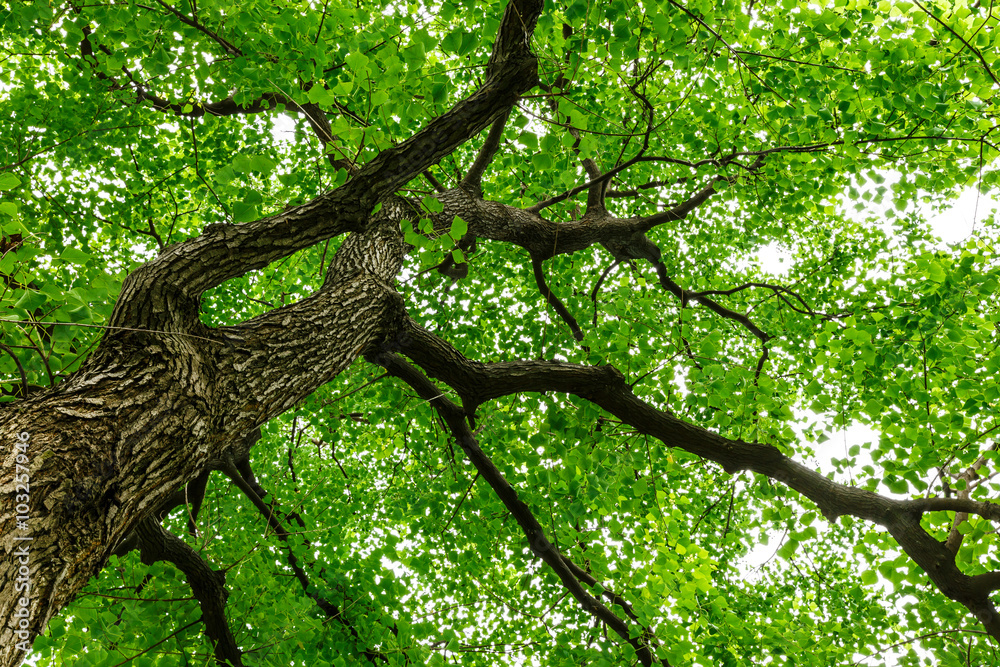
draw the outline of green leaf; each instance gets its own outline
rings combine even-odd
[[[254,171],[266,174],[270,173],[276,166],[276,162],[264,155],[257,154],[250,156],[250,168]]]
[[[12,190],[20,185],[22,181],[11,173],[9,172],[0,172],[0,191]]]
[[[444,204],[437,198],[433,196],[428,196],[421,199],[422,206],[425,210],[431,213],[439,213],[444,211]]]
[[[552,167],[552,161],[547,153],[537,153],[531,157],[532,165],[538,169],[546,170]]]
[[[68,247],[60,254],[60,259],[69,262],[79,264],[83,264],[89,261],[92,257],[90,254],[83,252],[76,248]]]
[[[791,539],[788,539],[777,551],[777,555],[784,560],[792,560],[793,557],[799,546],[799,542]]]
[[[356,72],[361,73],[365,70],[369,62],[369,58],[363,53],[350,53],[345,59],[349,67]]]
[[[35,291],[26,290],[13,306],[16,308],[32,313],[46,303],[47,298],[44,294]]]
[[[322,86],[318,85],[315,85],[310,88],[307,94],[308,100],[314,104],[325,105],[331,104],[335,100],[335,96],[328,90]]]
[[[240,154],[233,156],[231,166],[234,172],[244,174],[250,173],[253,169],[253,163],[250,156]]]
[[[457,241],[464,237],[468,229],[468,223],[464,221],[461,217],[455,216],[450,226],[449,235],[453,240]]]
[[[237,223],[253,221],[260,217],[259,209],[256,204],[247,202],[237,201],[232,204],[232,209],[233,221]]]
[[[231,165],[225,165],[215,171],[214,176],[215,181],[223,185],[227,185],[236,178],[236,173]]]

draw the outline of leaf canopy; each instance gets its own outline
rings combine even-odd
[[[489,234],[464,214],[439,223],[447,204],[434,184],[454,189],[474,167],[487,133],[462,145],[400,191],[420,212],[402,226],[410,251],[396,283],[410,318],[479,363],[534,359],[616,366],[642,401],[731,440],[767,444],[843,484],[893,497],[996,500],[1000,401],[1000,227],[987,197],[997,192],[998,18],[984,3],[899,1],[647,2],[561,0],[546,4],[533,34],[540,83],[512,108],[480,186],[483,197],[577,235],[600,212],[631,225],[658,250],[645,255],[599,236],[563,249]],[[9,401],[75,372],[95,347],[127,274],[165,249],[216,224],[241,224],[315,199],[473,93],[482,84],[506,2],[183,1],[144,4],[126,0],[86,4],[23,3],[1,10],[0,212],[3,339],[0,386]],[[192,546],[227,573],[228,613],[247,665],[331,664],[632,665],[637,652],[575,603],[465,455],[429,402],[370,362],[361,361],[266,426],[252,458],[268,500],[299,520],[288,542],[278,541],[256,508],[222,476],[212,476]],[[942,593],[885,529],[849,515],[830,522],[811,500],[777,480],[747,472],[733,474],[606,412],[578,395],[519,392],[477,406],[474,435],[559,550],[588,573],[613,610],[656,635],[656,658],[672,665],[834,664],[991,664],[997,649],[966,609]],[[164,561],[146,565],[135,552],[112,561],[35,646],[39,665],[207,665],[213,656],[183,578]],[[206,292],[200,316],[206,327],[237,324],[318,290],[342,237],[337,236]],[[930,510],[919,525],[940,542],[956,543],[955,562],[969,576],[1000,569],[996,531],[989,518]],[[927,220],[971,187],[981,196],[971,233],[958,243],[941,243]],[[292,575],[287,554],[308,566],[309,590]],[[188,515],[178,508],[166,524],[182,534]],[[310,595],[344,610],[331,620]],[[761,260],[766,249],[781,254],[780,267]]]

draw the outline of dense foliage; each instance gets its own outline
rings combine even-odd
[[[413,206],[400,226],[410,248],[395,286],[415,327],[449,343],[475,363],[546,360],[617,368],[642,404],[735,442],[766,444],[837,482],[892,498],[993,501],[999,494],[1000,227],[986,203],[998,184],[998,15],[991,3],[850,0],[755,2],[560,0],[543,6],[529,46],[538,59],[538,81],[501,120],[396,192]],[[246,665],[330,664],[599,665],[644,663],[639,646],[669,665],[998,664],[996,630],[924,570],[889,531],[850,505],[821,507],[797,482],[693,451],[579,393],[516,386],[480,402],[445,378],[433,386],[470,412],[465,436],[431,391],[389,360],[398,346],[367,357],[266,425],[250,456],[263,502],[220,471],[210,475],[194,533],[187,533],[191,506],[180,504],[163,523],[227,576],[227,616]],[[404,141],[482,86],[506,3],[277,0],[59,3],[52,0],[0,9],[2,328],[0,388],[11,403],[73,375],[99,342],[126,275],[168,247],[218,224],[240,224],[302,204],[353,179],[376,155]],[[194,665],[215,660],[185,578],[170,562],[122,550],[34,644],[39,665]],[[238,324],[317,291],[342,235],[225,282],[202,296],[201,321],[209,327]],[[966,576],[1000,570],[996,505],[923,505],[917,528],[942,543]],[[625,639],[578,601],[525,535],[524,525],[462,444],[473,436],[587,589],[628,625]],[[983,196],[971,235],[949,246],[934,237],[926,218],[970,187]],[[498,207],[455,217],[448,192],[460,185]],[[555,246],[497,223],[519,216],[553,225]],[[410,356],[432,379],[448,376]]]

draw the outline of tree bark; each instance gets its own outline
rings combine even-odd
[[[15,443],[26,438],[26,468],[30,470],[27,519],[18,522],[15,505],[5,503],[0,519],[5,555],[0,572],[0,617],[13,618],[22,596],[14,586],[20,570],[14,557],[26,548],[30,601],[26,626],[16,637],[10,623],[0,629],[0,664],[15,665],[22,650],[102,567],[117,544],[179,488],[215,462],[235,453],[246,434],[285,410],[347,367],[361,352],[378,341],[398,322],[401,311],[399,295],[371,271],[361,270],[326,284],[316,295],[234,327],[213,330],[199,325],[182,332],[122,331],[108,334],[100,349],[78,374],[49,392],[0,411],[0,440],[6,444],[6,469],[15,470]],[[398,266],[402,244],[398,241],[396,253],[381,253],[386,262]],[[15,489],[8,476],[0,492],[13,500]]]
[[[289,409],[366,353],[408,384],[440,412],[459,445],[516,519],[538,557],[549,565],[578,603],[633,647],[642,665],[656,661],[656,639],[618,595],[603,593],[624,611],[627,621],[587,590],[598,582],[549,543],[540,523],[495,466],[470,426],[481,403],[516,392],[566,392],[590,401],[643,434],[716,463],[729,472],[748,470],[772,478],[812,500],[831,521],[846,514],[884,526],[944,594],[968,607],[991,636],[1000,640],[1000,620],[989,594],[1000,587],[1000,574],[965,575],[955,563],[955,550],[935,540],[919,523],[924,512],[943,510],[974,513],[1000,521],[1000,506],[963,499],[895,500],[834,482],[790,459],[774,446],[723,438],[638,398],[617,369],[538,360],[484,364],[468,360],[457,349],[409,321],[394,285],[406,251],[399,225],[417,209],[394,193],[471,137],[490,127],[480,153],[458,188],[435,187],[443,210],[434,223],[443,232],[458,215],[468,224],[463,250],[480,238],[520,246],[530,257],[540,292],[582,343],[585,336],[571,312],[545,282],[543,261],[600,245],[618,261],[644,260],[655,266],[661,285],[683,303],[697,302],[748,330],[763,344],[765,362],[769,335],[744,316],[711,300],[712,292],[690,293],[674,282],[648,232],[660,225],[678,221],[712,198],[728,164],[754,157],[744,172],[753,174],[774,152],[811,152],[821,145],[779,147],[693,162],[647,155],[649,130],[640,153],[602,175],[594,160],[584,160],[588,182],[525,209],[482,198],[482,176],[498,150],[506,121],[517,99],[537,83],[537,62],[529,47],[542,0],[509,0],[480,88],[414,135],[352,171],[349,182],[306,203],[251,223],[210,225],[198,236],[170,247],[126,278],[101,344],[79,372],[60,385],[16,403],[0,405],[0,439],[7,476],[0,482],[0,532],[4,557],[0,565],[0,618],[14,619],[0,628],[0,667],[16,665],[35,637],[104,565],[111,554],[139,545],[144,559],[169,559],[183,569],[203,610],[218,662],[237,662],[241,651],[225,621],[225,580],[181,540],[164,532],[158,521],[184,485],[196,480],[203,490],[207,472],[219,468],[237,480],[253,435],[263,423]],[[234,326],[209,328],[198,320],[203,292],[316,244],[346,234],[318,290],[309,297]],[[635,163],[651,161],[718,168],[672,207],[646,217],[615,217],[604,204],[611,178]],[[138,103],[184,115],[225,115],[260,111],[279,99],[269,94],[241,109],[232,99],[185,109],[135,87]],[[580,218],[559,223],[541,216],[542,209],[587,190],[587,209]],[[463,405],[452,403],[403,356],[429,377],[458,391]],[[458,279],[467,269],[445,262],[441,272]],[[84,32],[83,55],[95,55]],[[329,141],[329,128],[318,128],[321,141]],[[341,616],[335,606],[327,605],[328,617]]]
[[[538,65],[528,46],[541,6],[540,0],[512,0],[506,8],[482,87],[403,143],[378,155],[341,187],[278,215],[239,225],[211,225],[199,236],[169,248],[127,277],[111,317],[109,332],[78,373],[51,390],[0,408],[0,440],[5,468],[23,477],[6,476],[0,484],[0,535],[4,535],[0,568],[0,618],[16,620],[0,627],[0,667],[14,666],[44,627],[104,565],[117,546],[185,484],[222,461],[237,459],[249,433],[329,381],[402,322],[402,301],[392,285],[405,253],[399,224],[410,208],[392,193],[508,112],[518,97],[536,84]],[[352,231],[332,261],[322,288],[308,298],[232,327],[208,328],[198,321],[200,297],[206,290],[348,230]]]

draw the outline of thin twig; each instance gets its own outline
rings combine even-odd
[[[0,344],[0,349],[4,350],[10,355],[18,369],[21,378],[22,388],[22,399],[26,399],[28,396],[28,391],[29,387],[27,379],[26,373],[19,359],[10,347],[1,343]]]
[[[986,61],[981,52],[975,48],[952,28],[934,14],[917,0],[913,1],[922,11],[933,19],[952,34],[956,38],[964,44],[966,48],[972,52],[980,61],[990,77],[996,84],[1000,85],[1000,81],[993,73]]]
[[[229,55],[234,56],[242,56],[243,52],[237,47],[195,20],[192,19],[176,9],[161,0],[156,0],[157,3],[173,14],[182,22],[196,29],[212,39],[222,46]]]
[[[532,267],[537,286],[549,305],[553,307],[566,324],[570,327],[574,338],[579,342],[583,341],[584,335],[577,321],[562,302],[557,295],[555,295],[546,283],[542,267],[542,261],[538,258],[532,256]]]
[[[90,328],[95,328],[107,330],[115,330],[139,332],[153,334],[165,334],[186,337],[215,343],[225,345],[226,343],[222,341],[186,333],[169,331],[117,326],[76,323],[52,322],[44,322],[45,325],[60,326],[74,326]],[[0,322],[30,325],[36,325],[40,323],[29,320],[17,320],[4,318],[0,318]]]

